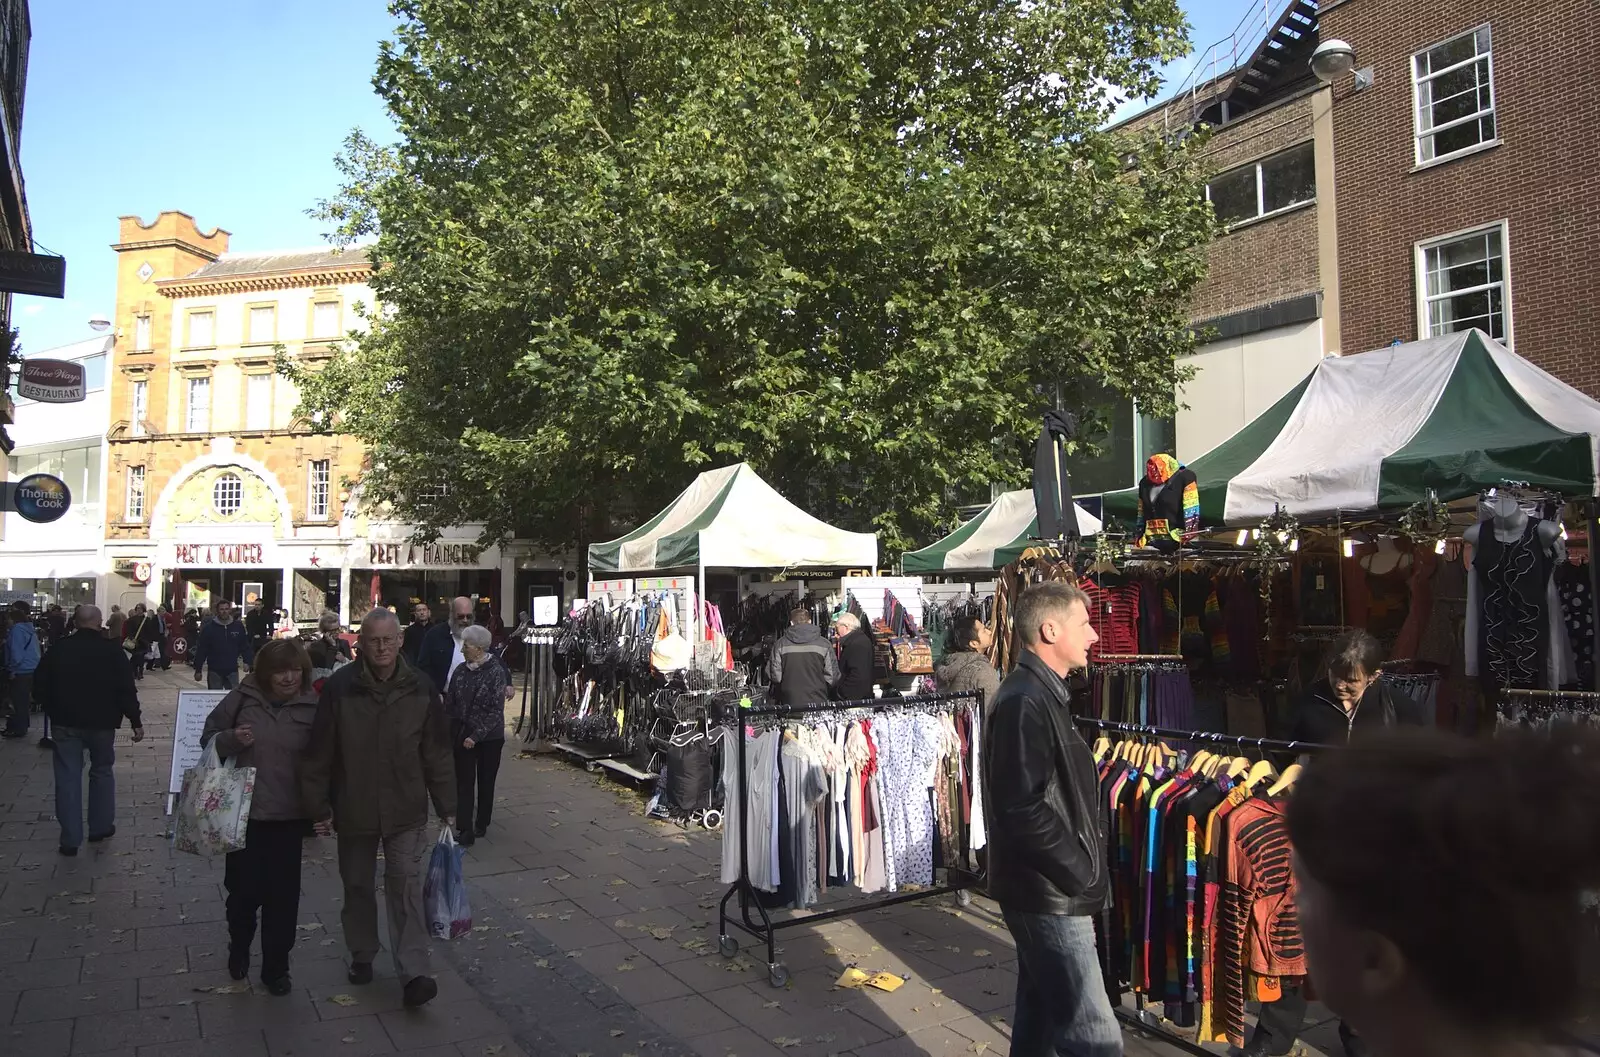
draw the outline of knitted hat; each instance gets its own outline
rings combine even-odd
[[[1146,465],[1146,475],[1152,484],[1162,484],[1169,480],[1180,468],[1180,464],[1173,456],[1166,454],[1154,454],[1148,459]]]

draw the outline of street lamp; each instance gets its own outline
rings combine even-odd
[[[112,324],[111,320],[102,316],[96,316],[89,319],[88,324],[90,328],[98,332],[103,332],[109,329]]]
[[[1354,69],[1356,58],[1353,47],[1346,41],[1336,38],[1321,42],[1313,52],[1310,63],[1313,74],[1323,83],[1330,83]]]

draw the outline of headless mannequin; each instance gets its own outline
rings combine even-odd
[[[1514,496],[1498,495],[1487,501],[1494,534],[1500,542],[1510,544],[1520,539],[1526,528],[1529,515]],[[1565,560],[1565,547],[1560,538],[1560,525],[1552,521],[1541,521],[1538,526],[1537,533],[1542,548],[1558,562]],[[1467,529],[1463,535],[1464,540],[1475,549],[1479,540],[1483,522],[1478,522]]]
[[[1413,556],[1408,552],[1399,550],[1392,537],[1379,537],[1376,544],[1376,550],[1361,559],[1361,564],[1365,571],[1376,576],[1387,575],[1399,569],[1409,569],[1413,561]]]

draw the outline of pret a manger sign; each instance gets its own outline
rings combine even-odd
[[[259,565],[265,564],[263,545],[247,543],[233,544],[180,544],[174,544],[175,564],[182,566],[214,566]]]

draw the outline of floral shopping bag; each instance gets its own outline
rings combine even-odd
[[[207,856],[240,850],[245,847],[246,831],[256,774],[255,767],[237,767],[232,760],[223,761],[219,757],[213,739],[199,763],[185,771],[175,813],[174,846],[181,851]]]

